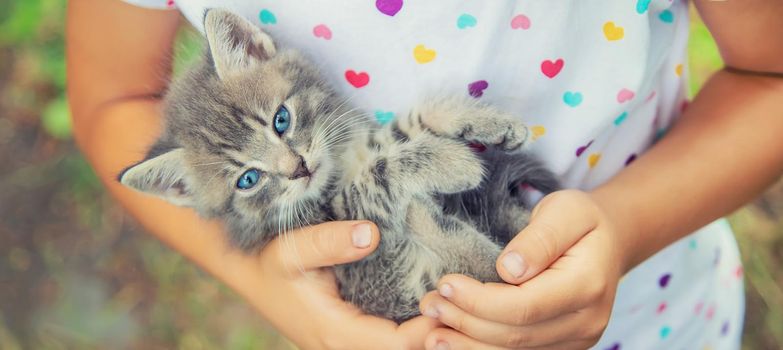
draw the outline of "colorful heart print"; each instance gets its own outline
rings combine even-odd
[[[609,21],[604,24],[603,29],[604,34],[607,40],[612,41],[616,41],[622,39],[624,36],[624,28],[615,24],[613,21]]]
[[[601,158],[602,157],[601,153],[593,153],[589,155],[588,160],[588,165],[591,169],[595,167],[597,165]]]
[[[468,84],[468,92],[470,96],[477,98],[483,96],[484,90],[488,88],[489,84],[486,80],[479,80]]]
[[[623,88],[618,92],[617,97],[617,102],[619,103],[623,103],[629,101],[635,97],[635,93],[632,91],[625,88]]]
[[[332,32],[330,28],[324,24],[319,24],[313,28],[313,35],[317,38],[322,38],[326,40],[331,40],[332,36]]]
[[[376,112],[375,110],[375,117],[379,124],[383,125],[388,123],[389,122],[394,119],[395,116],[393,112],[377,110]]]
[[[532,136],[532,140],[534,141],[543,136],[546,134],[546,129],[545,127],[540,125],[536,125],[531,127]]]
[[[576,107],[580,105],[583,101],[583,96],[580,92],[576,92],[566,91],[563,96],[563,100],[565,104],[571,107]]]
[[[564,66],[564,60],[560,58],[554,61],[548,60],[544,60],[541,64],[541,70],[544,75],[551,79],[558,75],[561,71]]]
[[[403,0],[376,0],[376,7],[379,11],[385,15],[390,16],[395,16],[401,9],[403,5]]]
[[[360,88],[365,86],[370,82],[370,77],[368,73],[364,72],[357,72],[353,70],[347,70],[345,73],[345,78],[350,84],[356,88]]]
[[[637,0],[637,2],[636,9],[637,13],[642,14],[647,11],[652,0]]]
[[[671,328],[669,326],[665,326],[663,327],[662,327],[659,334],[661,339],[665,339],[669,336],[671,332]]]
[[[436,51],[428,48],[421,43],[414,48],[413,53],[414,58],[417,62],[421,64],[428,63],[434,60],[437,54]]]
[[[666,302],[661,302],[658,306],[657,310],[656,311],[657,314],[661,314],[662,313],[666,310],[667,306]]]
[[[615,126],[619,126],[621,124],[626,120],[628,116],[628,112],[624,112],[615,118],[614,123]]]
[[[276,16],[270,11],[266,9],[262,9],[259,14],[259,19],[262,24],[276,24],[277,22]]]
[[[672,275],[670,273],[666,273],[660,277],[658,283],[661,289],[662,288],[666,288],[671,279]]]
[[[626,160],[624,164],[625,164],[626,167],[636,160],[637,156],[636,154],[631,154]]]
[[[673,23],[674,19],[674,15],[673,12],[667,9],[667,10],[662,11],[658,16],[661,21],[665,23]]]
[[[530,28],[531,24],[531,22],[529,18],[523,14],[520,14],[514,17],[513,17],[510,24],[512,29],[519,29],[526,30]]]
[[[464,29],[476,26],[477,22],[477,19],[473,16],[469,14],[463,14],[458,17],[457,22],[457,27],[460,29]]]
[[[578,147],[576,151],[576,156],[579,157],[580,157],[583,152],[593,144],[594,140],[590,140],[586,145]]]

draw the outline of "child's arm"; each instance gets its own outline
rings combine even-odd
[[[190,210],[176,207],[120,186],[115,179],[120,170],[141,158],[160,130],[160,98],[170,78],[172,47],[180,16],[176,11],[154,11],[137,8],[115,0],[73,0],[68,3],[67,52],[69,101],[72,109],[76,139],[101,180],[120,203],[153,234],[227,284],[246,299],[283,334],[301,347],[309,349],[357,346],[362,348],[403,347],[420,348],[424,335],[438,323],[424,318],[415,319],[399,326],[390,321],[368,316],[340,299],[332,271],[321,267],[357,260],[374,251],[378,241],[377,229],[370,225],[369,236],[355,241],[351,232],[356,222],[332,222],[294,232],[291,237],[302,260],[295,260],[288,247],[275,240],[257,256],[244,255],[229,249],[219,224],[202,220]],[[306,271],[302,274],[295,268],[300,262]]]
[[[487,345],[520,348],[541,346],[545,349],[584,349],[595,343],[603,332],[609,317],[619,276],[671,243],[748,202],[783,174],[783,113],[780,102],[783,98],[783,79],[720,71],[712,77],[670,132],[648,152],[594,192],[562,191],[544,199],[535,211],[530,224],[505,250],[498,261],[498,270],[506,282],[519,285],[482,284],[463,276],[447,275],[439,283],[441,293],[429,293],[422,302],[422,310],[435,309],[441,321],[457,330],[437,329],[427,337],[427,346],[432,349],[437,342],[448,342],[451,349],[491,348]],[[783,21],[783,3],[775,0],[716,1],[702,0],[695,2],[715,37],[727,65],[746,70],[783,74]],[[510,252],[517,252],[522,259],[515,257],[505,260]]]

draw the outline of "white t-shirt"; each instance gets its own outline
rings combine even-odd
[[[132,3],[156,8],[178,8],[200,31],[205,8],[222,7],[243,15],[272,35],[280,47],[297,48],[318,64],[328,80],[355,104],[384,122],[406,111],[420,99],[433,94],[465,94],[486,101],[519,117],[533,129],[535,140],[531,149],[558,175],[565,187],[589,190],[608,180],[660,138],[686,105],[684,80],[688,29],[688,4],[682,0],[645,0],[623,1],[571,0],[482,1],[366,0],[322,1],[222,0],[127,0]],[[726,222],[721,220],[669,246],[627,274],[620,283],[610,322],[596,349],[738,349],[744,311],[742,269],[736,243]]]

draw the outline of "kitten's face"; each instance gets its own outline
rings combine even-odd
[[[224,11],[212,10],[207,15],[205,25],[212,58],[174,83],[168,95],[166,108],[167,128],[166,134],[146,160],[122,173],[120,181],[124,184],[162,197],[176,204],[194,207],[206,215],[228,217],[250,226],[264,220],[276,220],[280,214],[291,215],[298,202],[321,197],[336,173],[335,162],[357,121],[345,105],[321,79],[312,65],[293,52],[276,52],[270,38],[249,22]]]

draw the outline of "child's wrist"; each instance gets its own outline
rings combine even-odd
[[[620,260],[621,269],[622,273],[626,273],[638,263],[640,254],[639,247],[643,241],[641,231],[639,228],[640,223],[637,220],[638,216],[632,215],[629,209],[628,203],[622,200],[622,197],[618,195],[616,190],[609,187],[600,187],[588,193],[603,215],[602,222],[608,226],[608,230],[612,235],[618,248],[617,253]]]

